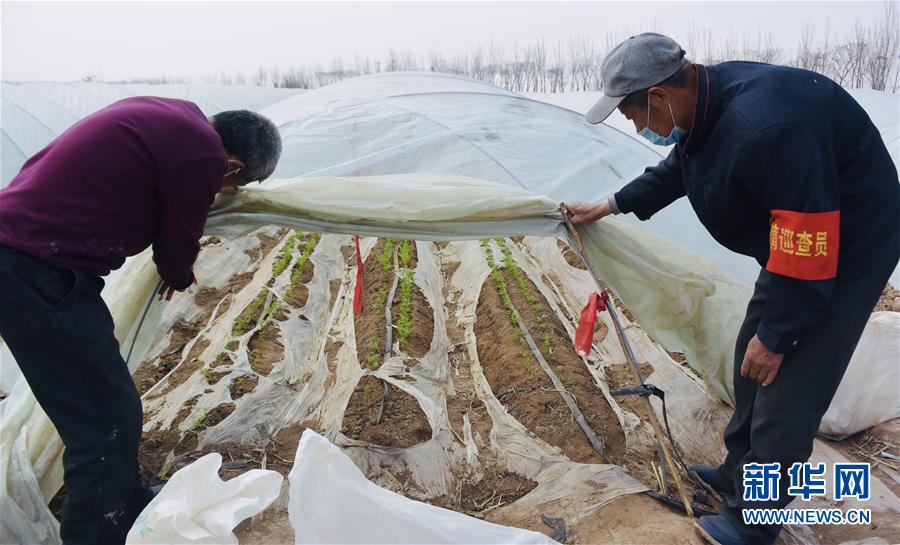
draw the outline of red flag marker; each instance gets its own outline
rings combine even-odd
[[[601,293],[595,292],[591,294],[586,305],[581,313],[576,333],[574,345],[576,352],[579,356],[586,356],[591,350],[598,312],[605,310],[607,305],[609,296],[607,290]]]

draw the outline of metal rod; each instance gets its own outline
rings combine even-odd
[[[666,463],[674,481],[687,514],[693,516],[692,507],[669,449],[657,417],[649,398],[645,396],[645,401],[649,410],[649,420]],[[608,287],[594,270],[590,262],[584,254],[582,241],[580,235],[572,223],[568,212],[564,205],[561,205],[561,209],[568,234],[568,242],[584,264],[600,290],[609,292]],[[637,360],[618,318],[612,298],[605,307],[609,313],[627,361],[631,364],[636,378],[642,386],[644,382]]]

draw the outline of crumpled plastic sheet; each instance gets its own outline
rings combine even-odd
[[[312,544],[451,544],[455,543],[478,544],[492,544],[553,545],[555,541],[540,533],[487,522],[452,511],[412,500],[376,485],[367,479],[357,466],[339,449],[311,430],[306,430],[299,443],[294,465],[290,474],[290,494],[289,513],[297,545]]]
[[[842,439],[868,428],[875,422],[883,422],[900,417],[900,334],[900,312],[874,312],[867,323],[832,402],[822,419],[819,432]],[[868,392],[860,397],[859,392]]]
[[[218,474],[223,461],[219,453],[210,453],[175,473],[160,492],[140,514],[126,537],[127,545],[171,545],[183,543],[217,545],[237,545],[238,541],[232,530],[241,522],[265,510],[280,494],[283,478],[278,472],[255,468],[227,481],[222,481]]]
[[[419,174],[370,178],[283,181],[218,201],[207,222],[207,234],[233,238],[270,224],[335,233],[323,236],[311,258],[315,266],[308,304],[291,312],[294,319],[301,313],[309,319],[285,321],[286,359],[269,377],[262,377],[253,395],[240,399],[232,415],[200,434],[200,446],[221,441],[251,442],[271,434],[290,421],[316,420],[333,443],[343,448],[363,472],[389,484],[392,468],[408,470],[420,494],[430,497],[446,493],[453,478],[448,468],[468,464],[471,471],[478,472],[478,454],[470,426],[464,427],[464,447],[452,439],[443,399],[453,380],[448,374],[448,339],[444,328],[436,327],[430,352],[408,371],[397,356],[376,371],[361,368],[356,355],[351,296],[356,270],[338,257],[350,234],[416,239],[419,258],[413,279],[433,307],[435,325],[444,324],[443,281],[430,240],[453,240],[522,235],[563,236],[557,203],[528,191],[457,176]],[[648,380],[667,390],[673,433],[687,457],[715,464],[721,459],[719,432],[729,410],[710,395],[728,400],[732,343],[749,291],[691,253],[635,227],[610,219],[581,230],[588,259],[644,327],[628,326],[627,336],[655,368]],[[476,390],[493,422],[489,443],[511,470],[537,481],[539,486],[516,502],[518,508],[534,508],[546,500],[591,498],[595,507],[620,495],[645,489],[616,466],[571,463],[558,450],[528,433],[493,396],[478,363],[473,327],[478,292],[489,271],[483,257],[465,253],[481,251],[476,243],[450,243],[442,252],[458,252],[462,265],[448,282],[460,293],[456,319],[464,327]],[[2,403],[3,418],[0,447],[3,483],[2,542],[59,543],[51,514],[36,498],[50,499],[61,486],[60,441],[26,388]],[[356,442],[340,434],[342,414],[359,378],[372,373],[416,398],[432,426],[433,438],[409,449],[393,449]],[[159,280],[147,251],[129,260],[104,291],[131,368],[169,342],[156,334],[170,327],[177,316],[153,296]],[[200,334],[212,341],[201,357],[216,356],[230,337],[230,324],[268,280],[278,252],[274,249],[250,264],[236,240],[208,250],[197,266],[221,283],[227,279],[219,269],[250,266],[258,269],[249,285],[237,293],[227,311],[214,313]],[[545,295],[558,294],[557,314],[574,317],[594,285],[585,272],[562,265],[559,252],[536,249],[531,258],[514,249],[514,258]],[[153,424],[167,425],[190,395],[210,388],[197,373],[160,398],[146,400]],[[608,395],[600,366],[624,359],[611,334],[592,354],[595,382]],[[651,441],[646,425],[611,402],[629,441]],[[228,400],[226,379],[200,398],[182,427],[192,422],[192,416]],[[670,359],[649,337],[673,351],[683,351],[704,377],[703,383]],[[874,485],[877,498],[868,505],[874,510],[897,511],[897,500],[883,485]],[[249,372],[245,347],[250,331],[231,354],[231,376]],[[545,259],[556,260],[554,284],[544,282],[538,270],[546,267]],[[324,348],[330,338],[344,342],[326,363]],[[328,304],[330,282],[340,280],[336,303]],[[180,310],[182,319],[198,315],[192,302]],[[363,239],[363,254],[370,252],[375,240]],[[596,487],[585,483],[608,485],[598,499]],[[286,279],[279,277],[272,292],[284,286]],[[567,521],[580,513],[566,513]]]

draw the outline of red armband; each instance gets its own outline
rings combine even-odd
[[[766,267],[768,271],[792,278],[804,280],[824,280],[834,278],[837,270],[839,243],[840,211],[808,213],[785,210],[771,210],[770,215],[770,252]]]

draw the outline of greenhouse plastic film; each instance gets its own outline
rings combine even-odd
[[[308,301],[286,321],[285,361],[271,376],[262,378],[252,396],[243,398],[225,420],[200,433],[200,444],[250,441],[275,432],[289,422],[311,419],[321,423],[326,438],[344,450],[361,470],[408,470],[421,495],[432,496],[447,492],[452,478],[448,468],[468,467],[477,473],[477,451],[467,437],[460,443],[450,433],[444,397],[451,388],[446,330],[436,326],[429,352],[410,368],[396,355],[375,372],[359,365],[355,343],[352,304],[355,268],[341,260],[339,249],[352,241],[344,235],[324,235],[310,258],[315,264]],[[606,219],[582,232],[589,261],[647,330],[628,323],[626,333],[640,356],[654,365],[649,380],[667,390],[675,440],[695,459],[715,463],[722,453],[711,450],[729,413],[708,392],[728,400],[728,376],[734,332],[750,292],[695,256],[637,228]],[[523,246],[563,233],[556,202],[528,191],[463,177],[419,174],[355,179],[286,180],[219,200],[210,216],[206,234],[233,235],[274,223],[306,230],[312,224],[327,232],[360,234],[363,257],[373,250],[373,236],[443,240],[484,238],[528,234]],[[474,331],[475,311],[483,282],[490,272],[477,243],[454,242],[439,251],[463,264],[450,278],[444,279],[434,257],[439,252],[425,240],[416,244],[419,256],[413,279],[433,310],[435,325],[455,318],[463,328],[476,392],[491,420],[490,446],[510,470],[538,482],[535,489],[515,502],[516,508],[529,509],[564,498],[589,500],[594,509],[621,495],[646,489],[616,465],[574,463],[523,427],[496,398],[480,368]],[[53,528],[51,514],[26,497],[51,497],[61,485],[61,471],[57,460],[62,448],[49,423],[33,416],[38,409],[26,388],[3,402],[3,410],[20,411],[31,427],[28,437],[44,438],[24,449],[36,477],[31,481],[9,461],[22,429],[2,424],[4,488],[21,511],[3,509],[3,528]],[[407,449],[377,448],[342,435],[341,419],[355,385],[365,375],[376,376],[416,399],[433,431],[430,439]],[[130,365],[165,347],[174,316],[154,295],[159,280],[148,253],[133,258],[110,282],[104,294],[115,318],[123,351],[132,350]],[[531,259],[512,244],[512,257],[549,301],[559,296],[561,306],[550,305],[560,317],[570,316],[595,287],[586,273],[565,265],[559,253],[546,264],[537,245]],[[262,288],[273,301],[286,279],[278,276],[267,286],[278,251],[258,255],[249,265],[256,271],[227,310],[215,309],[200,331],[211,342],[200,355],[207,361],[231,339],[231,323]],[[199,415],[225,399],[225,384],[209,387],[198,372],[146,403],[153,422],[165,427],[189,397],[202,394],[193,411]],[[224,281],[218,269],[249,266],[240,241],[205,250],[198,265],[215,285]],[[630,442],[650,442],[652,435],[635,416],[610,402]],[[673,350],[684,348],[692,364],[704,374],[706,386],[662,352],[650,338]],[[244,344],[252,333],[246,332],[230,352],[229,376],[237,376],[249,369]],[[614,336],[607,336],[591,360],[622,358]],[[457,294],[455,317],[444,315],[444,284]],[[600,367],[591,370],[599,389],[611,400]],[[198,313],[190,298],[175,303],[187,317]],[[342,344],[325,361],[325,339],[342,339]],[[332,307],[322,301],[334,281],[340,284]],[[35,484],[51,476],[43,492],[34,493]],[[555,281],[546,280],[540,270],[554,273]],[[890,498],[884,497],[880,507],[890,509]],[[605,485],[601,493],[587,482]],[[35,542],[57,543],[52,536]],[[189,427],[193,414],[180,425]],[[566,332],[574,339],[571,323]]]

